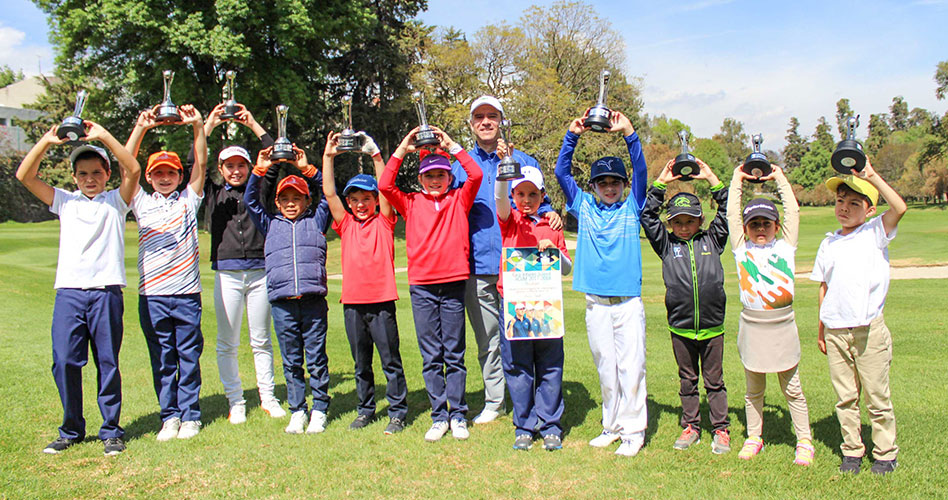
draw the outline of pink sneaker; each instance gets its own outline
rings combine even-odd
[[[794,464],[804,466],[808,466],[812,464],[816,450],[809,439],[803,439],[798,441],[796,447]]]
[[[737,457],[744,460],[749,460],[756,456],[763,448],[763,443],[761,437],[748,437],[745,441]]]

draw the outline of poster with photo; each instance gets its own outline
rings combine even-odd
[[[508,340],[528,340],[562,338],[564,334],[562,286],[560,252],[556,248],[540,251],[534,247],[505,248],[502,251],[502,264],[504,299],[504,334]]]

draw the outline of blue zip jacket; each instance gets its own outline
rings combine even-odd
[[[470,250],[470,270],[473,275],[499,275],[500,265],[502,238],[496,212],[494,196],[497,168],[500,158],[493,152],[486,152],[476,143],[470,155],[480,167],[484,176],[469,214]],[[453,188],[458,189],[467,179],[467,175],[456,160],[452,166]],[[540,169],[537,159],[515,148],[512,156],[523,166],[532,166]],[[545,196],[537,212],[540,216],[552,210],[549,198]]]
[[[245,204],[255,226],[266,237],[264,250],[267,279],[268,300],[272,302],[290,297],[312,294],[325,296],[327,292],[327,277],[326,266],[327,244],[323,231],[329,216],[328,201],[321,195],[321,187],[315,192],[320,193],[320,198],[315,210],[311,207],[296,219],[292,221],[282,216],[268,214],[260,200],[260,176],[251,173],[245,193]],[[308,179],[310,186],[310,191],[314,193],[312,180]]]

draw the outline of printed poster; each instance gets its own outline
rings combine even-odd
[[[563,338],[564,334],[562,284],[560,254],[558,249],[552,248],[542,252],[534,247],[505,248],[502,251],[502,264],[504,299],[504,334],[508,340],[522,340]]]

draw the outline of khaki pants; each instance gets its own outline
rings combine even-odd
[[[803,393],[798,374],[798,366],[794,367],[788,370],[777,373],[779,384],[786,399],[797,440],[811,439],[807,402]],[[747,437],[761,437],[763,421],[763,406],[766,383],[766,373],[755,372],[745,369],[746,384],[745,407],[747,422]]]
[[[896,422],[890,398],[889,372],[892,356],[891,336],[881,314],[867,326],[839,329],[825,329],[825,339],[831,380],[837,395],[836,413],[840,423],[843,441],[841,451],[844,456],[861,457],[866,453],[860,436],[861,427],[859,401],[861,391],[864,395],[872,430],[873,456],[876,460],[891,460],[896,458],[898,451],[896,443]]]

